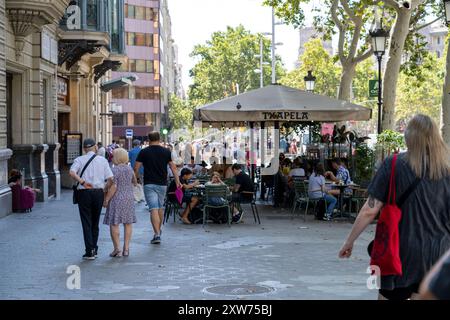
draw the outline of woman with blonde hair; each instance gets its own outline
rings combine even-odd
[[[113,166],[112,171],[114,175],[112,183],[107,183],[104,205],[107,209],[103,223],[110,226],[110,232],[114,247],[114,251],[109,255],[112,257],[129,256],[129,247],[132,231],[132,224],[137,222],[136,221],[133,187],[137,185],[137,181],[132,168],[128,165],[129,161],[128,152],[122,148],[118,148],[113,151]],[[119,225],[124,224],[124,241],[123,252],[120,248],[120,234]]]
[[[402,275],[382,275],[379,299],[402,300],[416,297],[421,282],[426,274],[439,259],[450,247],[450,155],[449,150],[442,138],[435,122],[429,117],[425,115],[415,115],[409,123],[405,132],[405,139],[408,151],[398,155],[396,163],[395,178],[396,204],[402,210],[402,215],[399,225],[399,237],[400,257],[402,268]],[[339,254],[342,259],[351,257],[355,240],[377,216],[380,211],[388,201],[388,192],[393,157],[389,157],[385,161],[372,181],[368,189],[369,198],[361,210],[346,241]]]

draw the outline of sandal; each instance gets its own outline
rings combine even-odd
[[[110,257],[120,257],[122,256],[122,252],[120,250],[116,250],[116,248],[110,255]]]
[[[128,257],[129,255],[129,250],[127,250],[123,249],[122,257],[123,256],[124,257]]]
[[[192,224],[187,218],[185,219],[182,218],[181,221],[184,223],[182,224],[187,224],[188,225]]]

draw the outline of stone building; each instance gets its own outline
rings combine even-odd
[[[8,172],[14,168],[22,171],[25,184],[41,190],[37,195],[37,201],[46,201],[59,198],[62,185],[70,188],[72,182],[68,177],[68,170],[72,158],[81,152],[79,138],[92,137],[105,143],[109,142],[112,133],[110,95],[102,86],[111,76],[111,69],[116,68],[125,60],[123,38],[123,0],[80,0],[76,1],[62,0],[28,0],[24,1],[0,0],[0,216],[11,213],[11,192],[7,184]]]

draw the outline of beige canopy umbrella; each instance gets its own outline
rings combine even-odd
[[[194,115],[194,121],[201,121],[203,127],[213,126],[216,127],[221,125],[226,126],[241,126],[245,122],[336,122],[353,120],[356,121],[365,121],[370,119],[372,115],[372,110],[368,108],[345,101],[340,100],[281,85],[270,85],[263,88],[253,90],[196,108]]]

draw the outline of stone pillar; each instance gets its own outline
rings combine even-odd
[[[59,170],[58,159],[58,152],[60,148],[60,143],[54,144],[48,144],[48,149],[45,155],[45,165],[46,173],[48,177],[48,194],[49,198],[52,198],[56,200],[60,200],[61,192],[61,179]]]
[[[32,160],[31,156],[35,147],[34,145],[30,145],[13,145],[13,152],[14,156],[11,161],[12,167],[9,169],[16,169],[21,171],[22,173],[25,185],[31,185],[33,180],[32,175],[32,169],[31,171],[32,165],[31,166]]]
[[[45,153],[48,149],[48,145],[44,144],[38,144],[36,145],[17,145],[13,146],[14,155],[12,168],[17,169],[22,171],[24,178],[24,184],[41,190],[41,192],[36,194],[36,200],[40,202],[48,201],[48,178],[45,172]]]
[[[36,200],[40,202],[44,202],[48,201],[49,190],[48,177],[46,173],[45,166],[46,162],[45,161],[45,155],[49,148],[48,144],[36,144],[31,157],[32,159],[32,165],[33,179],[32,183],[33,187],[41,190],[41,192],[36,194]]]
[[[12,150],[4,148],[6,149],[0,149],[0,218],[5,216],[12,212],[12,195],[11,190],[7,184],[8,176],[8,161],[12,155]]]

